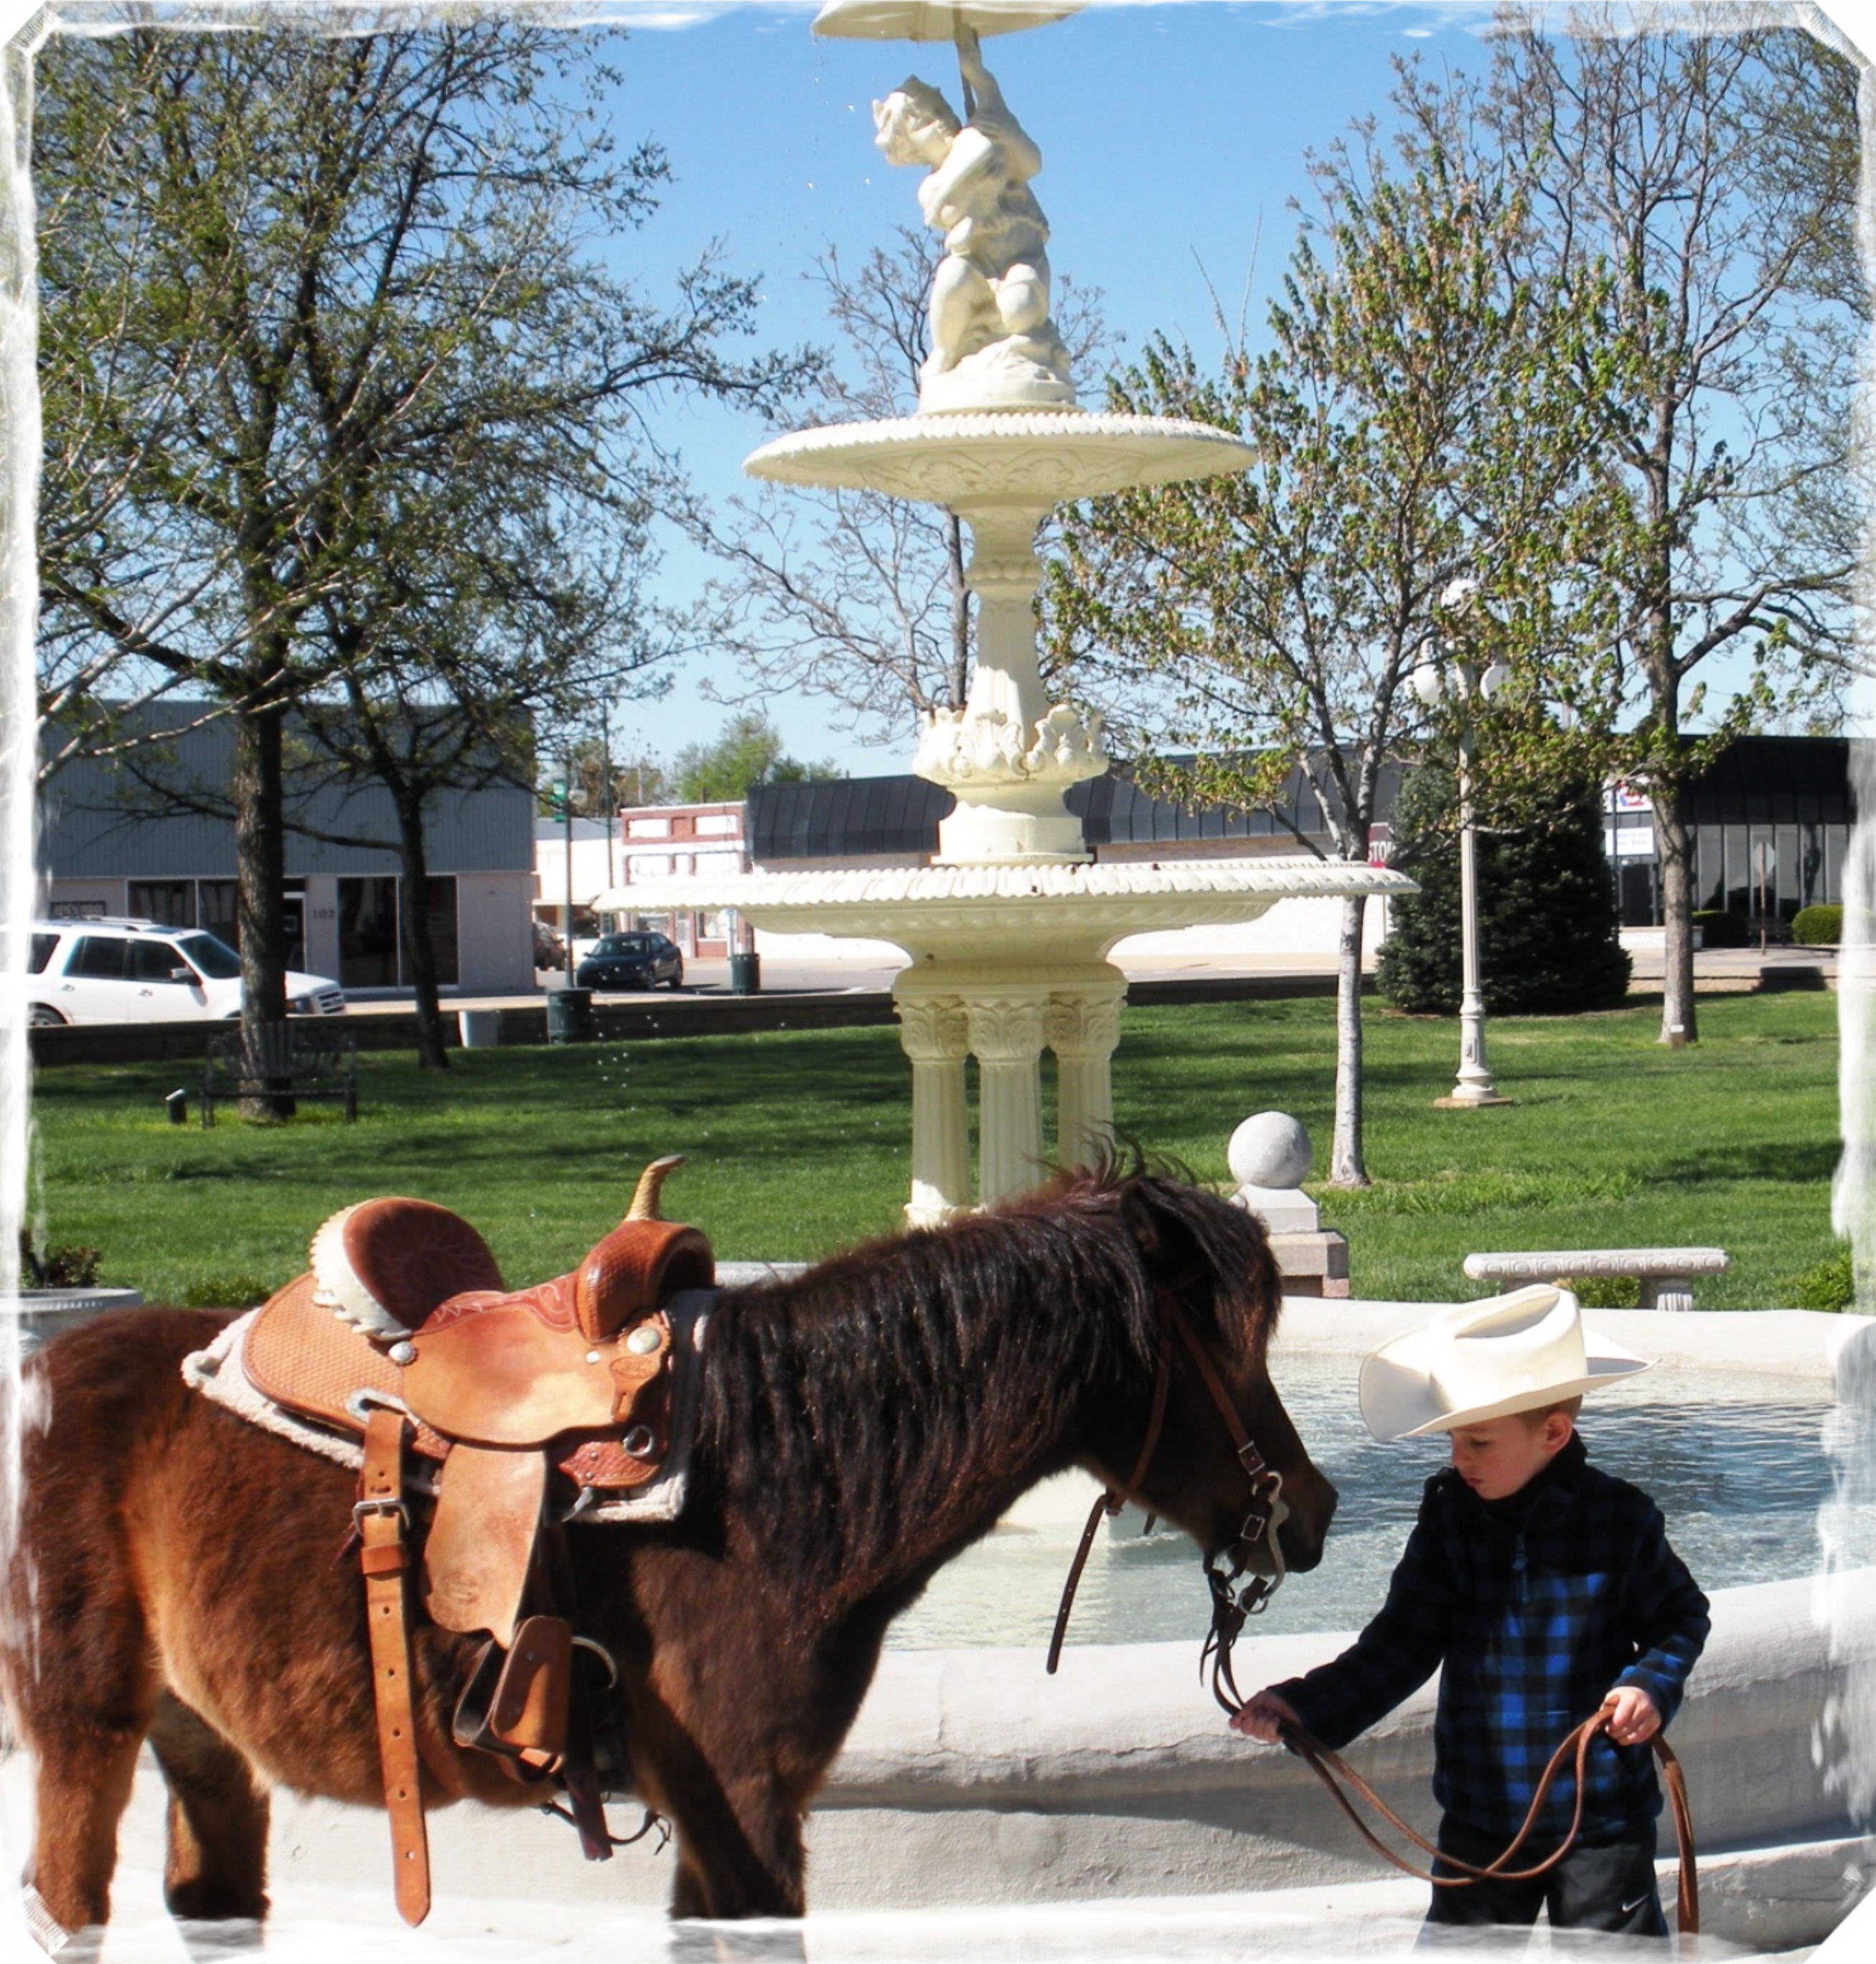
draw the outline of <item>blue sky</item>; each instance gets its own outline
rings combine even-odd
[[[1050,256],[1057,271],[1104,290],[1109,329],[1132,348],[1160,327],[1214,349],[1212,289],[1235,317],[1248,300],[1254,326],[1288,256],[1297,222],[1288,201],[1308,192],[1305,152],[1326,146],[1358,116],[1384,110],[1396,56],[1465,69],[1484,66],[1489,5],[1297,5],[1269,0],[1191,0],[1189,4],[1101,5],[1054,26],[986,43],[986,59],[1046,159],[1037,189],[1052,227]],[[871,102],[913,72],[957,97],[954,59],[948,47],[813,39],[811,7],[748,6],[716,11],[672,27],[636,26],[615,58],[624,76],[614,111],[621,139],[653,134],[667,147],[675,180],[657,217],[631,241],[626,268],[653,287],[705,239],[721,235],[736,268],[764,277],[765,338],[778,344],[827,338],[818,299],[804,274],[830,242],[851,262],[916,215],[914,171],[893,171],[873,150]],[[674,407],[662,427],[681,447],[697,489],[716,500],[743,487],[739,461],[763,435],[753,419]],[[621,742],[665,755],[716,731],[728,712],[701,697],[702,667],[681,672],[665,701],[627,709]],[[778,702],[772,714],[791,751],[861,772],[903,767],[828,730],[824,704]],[[699,560],[677,547],[666,563],[665,590],[680,598],[702,576]]]
[[[1358,116],[1385,114],[1395,59],[1417,57],[1436,69],[1482,70],[1488,60],[1489,0],[1098,0],[1056,26],[992,40],[986,56],[1046,159],[1037,188],[1053,229],[1050,255],[1057,271],[1104,292],[1108,326],[1122,357],[1159,329],[1189,339],[1202,355],[1217,348],[1213,294],[1255,335],[1291,249],[1297,221],[1289,201],[1309,195],[1306,153],[1329,146]],[[954,58],[946,46],[814,39],[809,28],[818,0],[740,5],[740,0],[563,0],[569,21],[596,13],[629,28],[605,53],[623,75],[611,109],[622,144],[652,135],[665,146],[675,177],[659,212],[620,247],[620,267],[656,296],[709,239],[722,239],[730,266],[763,279],[763,340],[779,345],[828,338],[817,292],[805,276],[830,243],[851,264],[916,217],[915,172],[892,170],[873,149],[870,103],[914,71],[956,96]],[[681,450],[697,490],[717,503],[746,486],[739,462],[765,434],[750,418],[672,402],[661,413],[661,435]],[[700,662],[678,672],[665,701],[627,706],[614,720],[617,749],[664,756],[718,731],[729,712],[702,692],[709,666]],[[906,758],[865,748],[829,727],[824,702],[778,700],[771,711],[790,751],[858,772],[903,768]],[[662,597],[678,603],[694,595],[710,570],[700,555],[671,539],[660,584]],[[281,0],[281,9],[328,22],[343,17],[313,0]],[[0,30],[14,26],[31,0],[0,0]],[[112,0],[68,0],[72,8],[111,13]],[[1834,0],[1830,11],[1851,17],[1858,0]]]

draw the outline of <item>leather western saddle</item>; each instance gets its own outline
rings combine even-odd
[[[292,1414],[363,1439],[364,1463],[354,1523],[365,1580],[380,1754],[396,1858],[398,1906],[406,1922],[419,1923],[429,1907],[428,1864],[411,1703],[406,1582],[415,1551],[423,1609],[444,1629],[489,1637],[456,1707],[455,1742],[498,1754],[518,1779],[560,1779],[589,1859],[610,1855],[585,1703],[576,1674],[566,1560],[547,1502],[556,1472],[585,1494],[627,1491],[656,1475],[670,1447],[673,1363],[668,1296],[714,1282],[713,1252],[701,1231],[657,1218],[659,1189],[681,1157],[648,1167],[625,1218],[569,1274],[510,1293],[481,1235],[451,1210],[414,1199],[374,1199],[333,1215],[313,1239],[310,1269],[264,1305],[245,1335],[242,1360],[255,1389]],[[440,1463],[429,1529],[414,1552],[405,1455]]]

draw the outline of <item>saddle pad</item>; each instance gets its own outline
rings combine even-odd
[[[669,1422],[655,1421],[668,1444],[660,1465],[649,1465],[627,1456],[615,1440],[561,1441],[556,1465],[580,1487],[580,1500],[566,1519],[600,1525],[667,1522],[678,1518],[685,1502],[696,1419],[700,1356],[715,1292],[697,1288],[675,1292],[664,1306],[671,1329]],[[268,1398],[255,1383],[246,1365],[247,1345],[263,1312],[256,1308],[230,1322],[209,1346],[182,1359],[181,1374],[189,1388],[245,1421],[355,1472],[362,1463],[362,1449],[355,1430],[308,1418]],[[422,1491],[433,1492],[448,1442],[437,1439],[437,1452],[412,1461],[411,1483]],[[637,1483],[629,1485],[621,1476],[629,1469]],[[417,1442],[421,1447],[426,1428],[418,1427]],[[380,1358],[386,1370],[397,1369]]]

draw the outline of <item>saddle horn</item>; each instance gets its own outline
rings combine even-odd
[[[659,1157],[647,1165],[640,1175],[630,1204],[624,1218],[628,1221],[657,1221],[662,1218],[659,1211],[659,1196],[665,1179],[686,1163],[685,1155],[673,1154]]]

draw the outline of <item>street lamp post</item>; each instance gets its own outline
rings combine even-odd
[[[552,785],[550,796],[564,822],[566,888],[564,911],[564,948],[565,987],[574,987],[576,968],[574,948],[574,858],[573,822],[576,808],[585,801],[575,781],[571,756],[566,760],[566,777]]]
[[[1457,634],[1444,642],[1448,667],[1436,659],[1424,662],[1413,672],[1413,685],[1416,696],[1429,708],[1446,697],[1459,705],[1458,770],[1460,824],[1461,960],[1461,1058],[1453,1092],[1435,1102],[1441,1109],[1471,1109],[1513,1102],[1496,1090],[1487,1060],[1485,1012],[1480,977],[1477,868],[1477,830],[1472,782],[1474,756],[1474,715],[1477,702],[1490,700],[1509,676],[1503,665],[1493,663],[1481,672]],[[1464,578],[1451,582],[1440,597],[1440,610],[1461,622],[1476,599],[1477,582]]]

